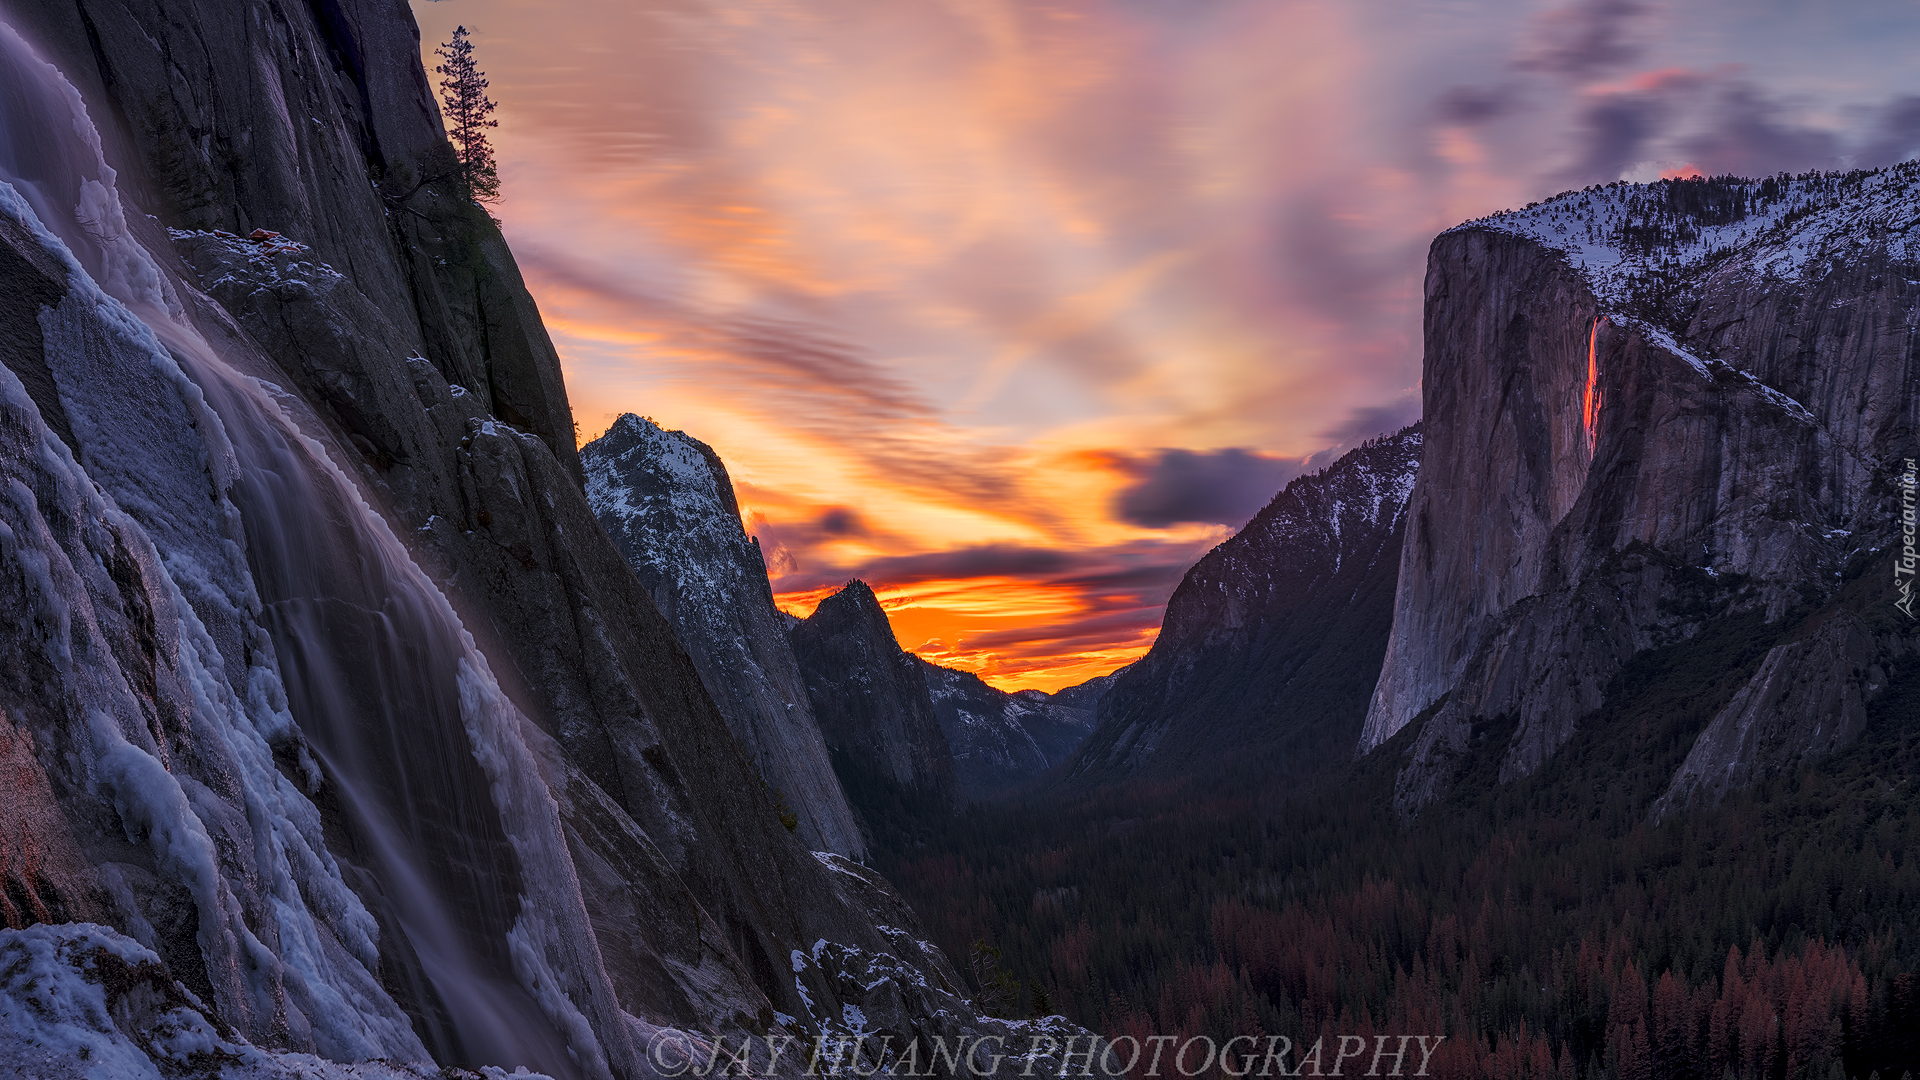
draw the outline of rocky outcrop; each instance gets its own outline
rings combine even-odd
[[[821,602],[812,615],[791,628],[789,634],[820,729],[830,750],[844,759],[843,776],[856,803],[863,797],[859,785],[878,783],[913,789],[941,804],[951,805],[957,793],[953,753],[935,712],[923,663],[899,647],[884,610],[869,585],[857,580]]]
[[[1004,692],[986,683],[976,674],[946,668],[921,660],[933,707],[953,756],[956,781],[962,798],[977,801],[1012,791],[1032,781],[1067,757],[1092,727],[1092,711],[1060,705],[1050,696],[1038,691]]]
[[[1398,565],[1408,496],[1422,457],[1422,434],[1417,426],[1354,449],[1317,475],[1293,480],[1246,527],[1190,569],[1170,600],[1161,632],[1148,655],[1114,675],[1098,701],[1098,726],[1069,766],[1072,783],[1104,783],[1139,775],[1257,766],[1281,771],[1319,767],[1353,747],[1389,627],[1394,569]]]
[[[1890,467],[1914,445],[1917,374],[1904,330],[1920,299],[1901,271],[1919,256],[1898,233],[1912,214],[1914,169],[1754,182],[1700,181],[1591,189],[1453,230],[1434,241],[1427,280],[1425,392],[1427,452],[1410,508],[1390,643],[1360,743],[1364,753],[1424,714],[1395,791],[1408,812],[1443,794],[1475,718],[1510,717],[1516,726],[1500,753],[1503,779],[1536,771],[1603,700],[1609,681],[1635,652],[1678,642],[1733,612],[1759,612],[1792,639],[1797,618],[1830,602],[1849,568],[1874,559],[1890,540]],[[1834,625],[1797,644],[1787,640],[1697,745],[1669,798],[1735,785],[1852,739],[1860,713],[1841,704],[1871,691],[1872,650]],[[1783,669],[1819,659],[1820,676],[1800,709],[1783,706]]]
[[[1010,695],[1014,700],[1008,704],[1008,714],[1035,743],[1051,768],[1067,760],[1091,734],[1097,719],[1099,702],[1110,679],[1110,674],[1051,694],[1035,689],[1020,690]]]
[[[1883,650],[1858,618],[1842,614],[1825,622],[1810,637],[1773,647],[1757,672],[1701,733],[1653,812],[1656,819],[1697,800],[1711,805],[1734,790],[1824,756],[1855,741],[1867,724],[1865,701],[1886,686],[1887,675],[1874,660]],[[1889,660],[1904,659],[1904,643],[1890,641]]]
[[[762,774],[797,815],[799,835],[810,848],[860,858],[865,843],[832,769],[802,677],[773,598],[764,560],[757,543],[745,534],[731,482],[718,456],[702,442],[627,413],[581,451],[589,502],[596,516],[673,627],[734,735],[749,751]]]

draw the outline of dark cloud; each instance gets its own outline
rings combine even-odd
[[[1660,131],[1668,111],[1666,96],[1658,93],[1610,94],[1589,104],[1581,113],[1577,127],[1581,141],[1576,161],[1569,174],[1571,182],[1579,184],[1615,181],[1625,171],[1644,158],[1645,145]]]
[[[1312,192],[1292,201],[1285,209],[1280,234],[1280,250],[1288,283],[1298,299],[1305,301],[1318,316],[1332,316],[1358,328],[1373,324],[1401,277],[1400,251],[1382,257],[1369,251],[1369,238],[1361,226],[1341,218],[1346,192],[1330,189]]]
[[[1133,463],[1137,481],[1117,495],[1113,512],[1122,519],[1142,527],[1159,528],[1182,522],[1242,525],[1290,479],[1300,473],[1298,460],[1271,457],[1237,447],[1214,451],[1163,450],[1155,457]]]
[[[662,335],[654,351],[674,357],[666,377],[682,383],[734,389],[738,405],[755,410],[780,427],[808,433],[856,452],[875,472],[903,482],[973,500],[1005,501],[1020,487],[1015,448],[974,445],[956,455],[952,432],[918,388],[862,349],[809,322],[789,318],[708,316],[663,296],[620,282],[564,253],[529,243],[518,263],[540,286],[558,286],[590,300],[613,322],[640,324]]]
[[[1892,101],[1881,112],[1875,128],[1856,156],[1856,165],[1863,167],[1877,167],[1901,162],[1920,153],[1920,96],[1905,96]]]
[[[835,563],[824,559],[797,572],[780,575],[773,583],[776,593],[800,592],[839,584],[856,577],[880,589],[939,581],[957,581],[981,578],[1012,579],[1069,588],[1080,601],[1082,615],[1091,618],[1163,603],[1183,574],[1204,552],[1204,545],[1156,540],[1140,540],[1102,547],[1074,549],[1033,547],[1015,544],[983,544],[905,556],[884,556],[848,563]],[[757,516],[754,527],[764,549],[775,536],[782,542],[820,538],[817,519],[803,526],[779,525]]]
[[[1093,610],[1101,610],[1101,597],[1133,594],[1161,590],[1170,593],[1173,584],[1198,559],[1197,555],[1173,561],[1160,561],[1108,568],[1095,568],[1079,573],[1053,579],[1056,583],[1083,589],[1092,598]]]
[[[917,392],[914,387],[865,355],[862,350],[819,329],[796,321],[741,317],[703,330],[717,350],[715,361],[721,367],[738,367],[743,375],[753,375],[761,387],[775,386],[816,396],[823,393],[857,409],[867,420],[919,418],[932,415],[935,411]],[[712,373],[704,371],[699,376],[704,382]]]
[[[766,549],[781,548],[794,552],[804,552],[824,542],[849,537],[872,537],[876,532],[854,509],[838,506],[826,506],[818,509],[811,518],[795,521],[776,521],[764,515],[756,514],[752,523],[753,531]]]
[[[829,507],[816,518],[815,525],[825,535],[837,537],[855,535],[865,536],[871,532],[856,512],[846,507]]]
[[[1708,131],[1685,142],[1682,147],[1689,161],[1710,175],[1758,176],[1783,171],[1791,172],[1834,167],[1839,163],[1839,145],[1833,133],[1793,123],[1782,106],[1750,85],[1734,82],[1720,92]]]
[[[1674,71],[1637,76],[1634,89],[1608,93],[1591,99],[1580,109],[1575,126],[1579,141],[1563,180],[1575,184],[1612,181],[1652,157],[1690,164],[1709,175],[1757,176],[1839,166],[1841,143],[1832,132],[1797,121],[1790,106],[1772,98],[1751,83],[1724,75]],[[1862,155],[1898,156],[1895,147],[1920,148],[1920,99],[1901,99],[1883,110],[1879,130]]]
[[[1054,656],[1083,649],[1111,648],[1116,642],[1136,641],[1160,627],[1168,598],[1202,552],[1184,545],[1140,542],[1076,553],[1067,572],[1041,578],[1044,583],[1072,587],[1082,606],[1071,620],[1035,624],[968,635],[963,643],[966,652],[986,652],[1009,660]]]
[[[1318,437],[1328,440],[1338,446],[1347,445],[1380,435],[1394,433],[1418,421],[1422,413],[1422,401],[1418,394],[1410,392],[1401,399],[1385,405],[1364,407],[1353,409],[1342,423],[1319,433]]]
[[[968,636],[964,643],[968,651],[983,651],[1010,658],[1045,657],[1084,648],[1099,648],[1157,628],[1164,618],[1163,597],[1160,604],[1141,604],[1124,611],[1067,623],[1025,627],[1015,630],[995,631]]]
[[[830,505],[818,508],[810,518],[780,521],[763,514],[755,514],[748,528],[760,545],[771,577],[780,580],[793,580],[805,572],[811,577],[827,579],[849,576],[818,555],[821,545],[849,537],[872,539],[880,533],[852,508]]]
[[[1515,110],[1520,104],[1519,95],[1515,88],[1509,86],[1489,87],[1456,86],[1443,93],[1435,102],[1436,115],[1440,123],[1474,125],[1486,123]]]
[[[1069,568],[1078,558],[1078,554],[1057,549],[995,544],[966,547],[939,552],[875,559],[861,565],[860,574],[863,579],[895,585],[929,581],[993,577],[1031,578],[1048,576]]]
[[[1071,571],[1080,560],[1098,561],[1099,554],[997,544],[972,546],[912,555],[882,557],[851,564],[797,565],[773,584],[777,592],[796,592],[839,583],[853,576],[879,587],[897,586],[932,581],[995,577],[1000,578],[1047,579],[1059,573]],[[783,550],[807,553],[820,537],[818,528],[786,526],[760,521],[755,523],[764,545],[773,537]]]
[[[868,421],[920,420],[936,412],[911,384],[868,356],[862,349],[804,321],[766,317],[714,317],[692,310],[672,298],[638,288],[550,248],[528,242],[516,256],[523,271],[543,285],[559,286],[587,298],[622,323],[635,322],[666,333],[661,351],[683,353],[700,361],[677,372],[681,379],[706,383],[731,378],[757,395],[803,401],[832,416],[851,408]]]
[[[1647,11],[1645,6],[1633,0],[1585,0],[1543,15],[1536,22],[1533,42],[1514,63],[1518,69],[1561,75],[1583,81],[1631,64],[1642,54],[1642,48],[1630,23]]]

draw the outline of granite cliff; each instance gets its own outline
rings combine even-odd
[[[720,458],[707,445],[683,433],[666,431],[629,413],[581,450],[589,504],[676,632],[732,731],[797,817],[800,836],[809,847],[860,859],[865,843],[832,768],[806,688],[775,604],[759,544],[745,533],[730,478]]]
[[[952,806],[957,796],[954,755],[934,710],[924,664],[899,646],[883,608],[867,583],[856,580],[823,601],[808,618],[791,626],[789,634],[821,732],[851,797],[857,804],[873,797],[881,787],[909,790],[939,806]]]
[[[1395,799],[1409,813],[1442,795],[1467,755],[1497,753],[1502,779],[1535,772],[1607,698],[1611,680],[1637,652],[1673,646],[1733,617],[1762,618],[1778,639],[1771,654],[1700,735],[1656,814],[1827,753],[1857,737],[1869,702],[1896,666],[1911,666],[1916,643],[1911,619],[1893,608],[1902,462],[1914,456],[1920,383],[1910,330],[1920,313],[1920,252],[1907,232],[1920,207],[1920,165],[1866,172],[1601,186],[1451,229],[1433,242],[1426,283],[1425,458],[1411,497],[1390,641],[1359,746],[1369,752],[1409,727]],[[1495,717],[1512,726],[1499,747],[1473,748],[1475,724]]]
[[[951,798],[940,776],[951,771],[959,797],[970,800],[1003,793],[1039,776],[1077,746],[1090,726],[1090,709],[1061,704],[1038,692],[1008,695],[974,675],[921,661],[900,649],[883,611],[865,585],[851,586],[806,622],[777,610],[759,544],[745,533],[725,465],[709,446],[681,432],[665,432],[647,420],[627,414],[581,451],[590,505],[676,630],[733,731],[795,814],[805,843],[858,858],[866,844],[828,757],[830,744],[864,783],[883,782],[924,791],[937,801]],[[930,711],[945,742],[936,741],[923,721]],[[795,656],[796,644],[809,660],[806,676]]]

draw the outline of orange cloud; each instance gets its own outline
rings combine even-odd
[[[1694,148],[1712,94],[1679,91],[1732,77],[1709,48],[1722,26],[1716,13],[1670,12],[1674,33],[1609,38],[1611,24],[1530,26],[1531,8],[1499,0],[1479,14],[1331,0],[1143,3],[1138,0],[581,0],[418,3],[423,52],[466,23],[499,103],[500,215],[563,358],[575,415],[589,434],[631,410],[710,442],[728,463],[785,603],[800,605],[858,573],[882,591],[905,644],[1008,686],[1059,686],[1124,662],[1147,647],[1178,574],[1237,522],[1186,522],[1176,504],[1238,508],[1245,499],[1124,498],[1165,451],[1227,485],[1404,411],[1418,389],[1423,256],[1432,234],[1466,218],[1616,175],[1624,163],[1687,160],[1710,172],[1726,151]],[[1608,46],[1608,59],[1572,82],[1535,69],[1589,39]],[[1793,133],[1769,113],[1739,148],[1750,156]],[[1188,474],[1160,468],[1162,489]]]
[[[1091,603],[1088,591],[1068,582],[1050,583],[1007,578],[975,577],[878,586],[875,590],[903,647],[944,666],[975,672],[1003,690],[1038,689],[1050,692],[1105,674],[1145,654],[1157,632],[1163,592],[1142,590],[1130,605],[1115,598]],[[803,618],[838,587],[832,586],[778,595],[780,607]],[[1099,630],[1089,633],[1089,620],[1099,620]]]
[[[1105,672],[1145,651],[1180,572],[1227,532],[1222,523],[1136,525],[1115,511],[1141,452],[1152,447],[1248,447],[1306,455],[1329,418],[1409,382],[1405,331],[1373,376],[1354,363],[1334,378],[1308,373],[1337,347],[1339,319],[1314,297],[1291,298],[1269,238],[1247,225],[1270,217],[1274,180],[1303,167],[1287,143],[1326,143],[1354,119],[1324,89],[1349,78],[1359,51],[1337,9],[1304,7],[1289,17],[1246,4],[1187,27],[1197,41],[1170,52],[1166,26],[1099,0],[990,0],[829,6],[674,0],[645,9],[591,0],[532,24],[513,0],[463,0],[501,106],[499,137],[509,234],[565,361],[576,414],[589,434],[632,410],[705,438],[728,461],[785,603],[802,609],[855,573],[879,587],[904,643],[1008,687],[1061,685]],[[1373,168],[1362,188],[1407,189],[1403,173]],[[1356,229],[1380,217],[1358,197],[1339,208]],[[422,6],[428,46],[456,13]]]

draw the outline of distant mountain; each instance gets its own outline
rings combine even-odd
[[[1048,759],[1049,768],[1064,762],[1089,737],[1097,722],[1099,701],[1115,676],[1110,674],[1049,694],[1036,690],[1021,690],[1011,696],[1035,706],[1034,710],[1019,715],[1021,726],[1031,735]]]
[[[1434,240],[1428,265],[1423,388],[1428,441],[1399,572],[1392,639],[1361,742],[1370,751],[1396,739],[1402,756],[1396,800],[1407,813],[1442,797],[1478,758],[1502,781],[1533,774],[1583,727],[1627,707],[1644,688],[1619,678],[1631,658],[1752,623],[1765,656],[1728,689],[1684,704],[1709,719],[1678,734],[1693,746],[1654,813],[1721,794],[1843,747],[1861,734],[1872,702],[1920,642],[1912,617],[1896,608],[1903,478],[1920,448],[1920,375],[1911,328],[1920,317],[1920,242],[1908,229],[1920,212],[1920,163],[1869,172],[1600,186],[1457,227]]]
[[[589,504],[675,631],[732,731],[798,818],[799,832],[809,847],[858,858],[865,853],[860,830],[833,771],[771,590],[759,544],[745,534],[727,469],[711,448],[681,431],[668,431],[628,413],[581,451]]]
[[[1112,672],[1060,690],[1048,696],[1056,702],[1069,708],[1096,713],[1100,701],[1112,683],[1123,675],[1133,665],[1129,664]]]
[[[1270,762],[1279,769],[1317,767],[1352,754],[1391,625],[1391,603],[1404,529],[1404,510],[1420,460],[1422,438],[1418,425],[1355,449],[1318,474],[1293,480],[1239,533],[1210,552],[1189,571],[1169,602],[1161,633],[1147,656],[1112,676],[1098,700],[1098,725],[1070,764],[1068,778],[1074,784],[1102,783],[1135,775]]]
[[[996,689],[973,673],[950,669],[921,660],[935,711],[953,754],[957,782],[963,798],[976,801],[1009,791],[1034,779],[1069,755],[1085,738],[1094,723],[1092,710],[1061,703],[1056,697],[1035,690],[1009,693]]]
[[[953,806],[958,793],[953,752],[934,710],[924,663],[900,647],[884,611],[869,585],[856,580],[823,601],[810,617],[791,626],[789,636],[819,727],[850,797],[856,804],[905,792],[939,806]]]

